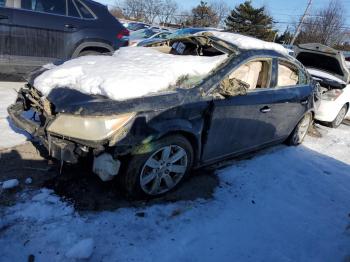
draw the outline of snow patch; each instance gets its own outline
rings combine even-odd
[[[153,93],[166,90],[170,85],[174,85],[179,78],[184,75],[197,76],[201,76],[206,75],[226,59],[226,55],[212,57],[194,56],[181,56],[162,53],[151,48],[140,47],[136,48],[126,47],[117,51],[111,56],[90,56],[82,57],[68,61],[63,64],[45,72],[36,78],[33,85],[45,95],[47,95],[55,88],[64,87],[74,89],[87,94],[102,95],[115,100],[124,100],[144,96]]]
[[[23,143],[28,139],[24,132],[14,127],[14,126],[8,118],[7,107],[14,103],[18,94],[14,88],[13,90],[14,84],[4,82],[0,84],[0,96],[1,100],[0,107],[0,132],[2,137],[0,140],[0,149],[12,147]]]
[[[2,189],[12,189],[18,186],[19,185],[19,181],[16,179],[12,179],[7,181],[6,181],[2,183]]]
[[[24,203],[20,203],[14,206],[9,209],[11,215],[10,218],[16,220],[26,221],[41,222],[46,222],[56,218],[61,218],[65,216],[72,215],[74,212],[74,208],[68,205],[67,203],[61,202],[59,197],[53,194],[53,191],[46,189],[42,189],[36,195],[32,197],[30,205]]]
[[[288,50],[281,45],[276,43],[263,41],[252,37],[246,36],[239,34],[225,32],[211,31],[210,31],[214,36],[230,43],[236,46],[240,49],[247,50],[251,49],[262,50],[272,50],[282,54],[287,55],[289,54]],[[202,33],[197,33],[200,34]]]
[[[86,239],[82,240],[73,246],[66,254],[66,255],[68,258],[79,259],[86,259],[90,258],[93,252],[94,246],[94,240],[91,238]]]

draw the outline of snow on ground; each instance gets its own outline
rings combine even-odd
[[[239,34],[224,32],[214,31],[210,31],[214,36],[224,40],[236,46],[240,49],[247,50],[247,49],[268,50],[273,50],[280,53],[288,55],[289,51],[281,45],[276,43],[268,42],[252,37],[246,36]],[[198,35],[202,34],[204,32],[199,32]]]
[[[185,201],[168,204],[156,204],[142,208],[124,208],[111,212],[90,212],[78,214],[69,204],[49,190],[22,192],[22,201],[14,206],[0,209],[0,256],[3,261],[25,261],[31,254],[35,256],[35,261],[73,261],[77,257],[90,257],[90,261],[279,261],[342,261],[350,255],[350,127],[344,125],[336,130],[321,127],[322,138],[308,138],[304,145],[299,147],[278,146],[266,151],[251,159],[237,162],[226,168],[216,171],[221,183],[212,200]],[[145,212],[145,217],[136,216],[136,212]]]
[[[23,143],[27,140],[27,136],[20,130],[16,128],[10,123],[8,118],[7,107],[14,102],[17,96],[16,90],[21,86],[21,84],[5,82],[0,82],[0,100],[1,98],[0,107],[0,135],[1,133],[0,142],[0,149],[7,148]]]
[[[92,56],[82,57],[68,61],[63,64],[45,72],[35,79],[34,86],[44,94],[48,95],[52,89],[59,87],[65,87],[75,89],[84,93],[90,94],[103,95],[115,100],[123,100],[138,97],[165,90],[171,85],[174,85],[181,76],[205,76],[228,57],[224,55],[212,57],[188,56],[182,56],[166,54],[150,48],[140,47],[136,48],[130,47],[125,47],[115,52],[113,56]]]

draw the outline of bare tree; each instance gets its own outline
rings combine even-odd
[[[345,33],[345,29],[344,25],[345,17],[344,8],[339,0],[332,0],[327,7],[319,10],[313,15],[304,20],[301,30],[301,32],[297,40],[297,43],[302,43],[315,42],[331,46],[339,45],[344,39]]]
[[[221,0],[214,0],[216,1],[211,1],[209,5],[216,15],[217,16],[218,24],[215,26],[220,27],[224,27],[225,23],[225,19],[226,19],[230,12],[230,9],[228,5],[225,1]]]
[[[164,24],[172,22],[175,18],[175,16],[178,11],[179,7],[177,3],[173,0],[164,0],[162,4],[162,9],[159,19],[160,17],[160,22]]]
[[[130,19],[140,20],[144,20],[145,18],[144,14],[145,6],[144,1],[142,0],[124,0],[121,4],[124,16]]]
[[[159,17],[162,11],[162,7],[163,5],[162,0],[145,0],[144,2],[143,0],[144,8],[144,16],[147,23],[153,24],[156,18]]]

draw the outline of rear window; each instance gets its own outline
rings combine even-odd
[[[82,17],[88,19],[93,19],[95,18],[93,14],[91,12],[83,3],[78,0],[75,1],[75,2],[78,9]]]
[[[54,14],[65,15],[66,15],[66,1],[64,0],[22,0],[21,7],[23,9]]]

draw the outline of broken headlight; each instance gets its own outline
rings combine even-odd
[[[113,135],[117,131],[127,124],[135,115],[135,113],[128,113],[114,116],[100,117],[86,117],[71,115],[59,115],[48,128],[48,132],[64,136],[83,140],[92,141],[101,141],[106,139]]]
[[[324,100],[331,101],[335,101],[343,92],[343,90],[339,89],[332,89],[328,91],[323,93],[322,95],[322,99]]]

